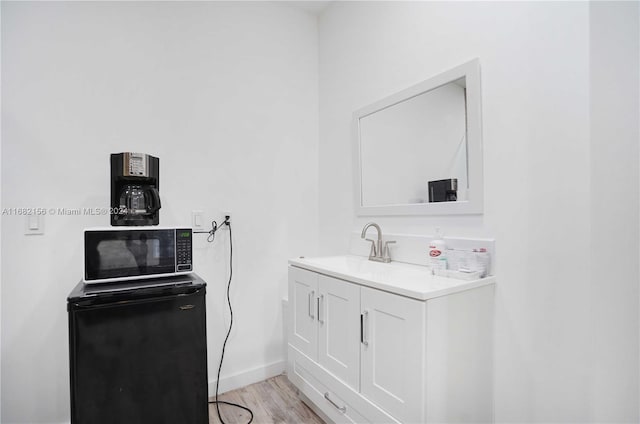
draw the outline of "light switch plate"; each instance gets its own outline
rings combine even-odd
[[[201,230],[204,229],[204,220],[203,211],[201,210],[194,210],[191,212],[192,218],[192,225],[193,229],[197,229]]]
[[[25,235],[39,235],[44,234],[44,215],[25,215]]]

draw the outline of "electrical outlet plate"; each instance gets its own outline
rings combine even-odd
[[[224,218],[227,216],[229,216],[229,220],[231,223],[232,219],[232,214],[230,210],[223,210],[222,213],[222,222],[224,222]],[[227,227],[226,225],[223,227]]]

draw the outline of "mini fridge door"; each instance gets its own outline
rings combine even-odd
[[[116,296],[112,302],[69,302],[71,399],[71,424],[170,424],[183,423],[208,424],[208,390],[206,336],[205,288],[201,287],[182,294],[163,292],[147,297],[132,297],[130,301]]]

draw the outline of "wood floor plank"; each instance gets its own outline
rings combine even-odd
[[[305,407],[306,408],[293,408],[292,405],[299,405],[301,402],[296,393],[288,387],[283,387],[281,380],[290,385],[290,383],[285,379],[271,379],[266,382],[268,385],[268,390],[270,395],[270,399],[276,407],[278,411],[282,411],[284,415],[281,418],[281,422],[285,423],[302,422],[308,422],[311,418],[309,413],[311,410]]]
[[[261,382],[219,395],[219,400],[236,403],[246,406],[252,410],[254,414],[253,423],[258,424],[326,424],[315,413],[302,402],[298,396],[296,388],[290,383],[285,375],[280,375]],[[236,407],[220,404],[220,411],[222,418],[226,424],[248,424],[250,417],[249,413]],[[217,414],[215,404],[209,404],[209,424],[221,424]]]

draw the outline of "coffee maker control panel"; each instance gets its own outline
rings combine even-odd
[[[147,166],[148,159],[146,154],[140,153],[125,152],[124,155],[124,175],[127,176],[144,177],[148,177]]]
[[[176,272],[192,271],[192,229],[176,229]]]

